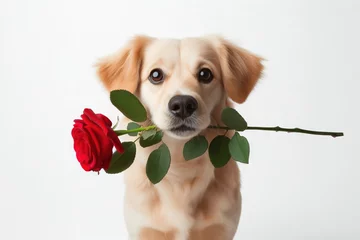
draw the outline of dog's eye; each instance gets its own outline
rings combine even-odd
[[[164,78],[164,75],[161,69],[153,69],[150,74],[148,78],[153,84],[158,84],[162,82],[163,82]]]
[[[198,73],[198,77],[197,75],[199,81],[206,84],[211,82],[213,79],[213,75],[210,69],[206,68],[201,69]]]

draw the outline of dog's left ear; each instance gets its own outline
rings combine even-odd
[[[251,92],[261,76],[263,66],[261,62],[264,59],[246,50],[241,48],[226,40],[221,39],[219,43],[220,53],[220,59],[222,71],[222,75],[224,87],[229,97],[234,101],[238,103],[243,103],[247,98]]]

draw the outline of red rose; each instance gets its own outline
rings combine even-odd
[[[71,133],[74,140],[74,149],[78,160],[82,167],[86,171],[100,171],[102,168],[106,170],[108,169],[112,156],[112,150],[114,146],[119,153],[125,152],[118,137],[111,127],[112,123],[107,117],[101,114],[96,114],[90,109],[85,109],[80,119],[76,119]]]

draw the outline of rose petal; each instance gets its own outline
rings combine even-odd
[[[96,166],[102,168],[102,167],[106,169],[106,168],[111,160],[113,144],[111,140],[106,136],[104,134],[100,128],[99,126],[95,125],[89,126],[89,125],[85,127],[85,131],[89,134],[89,142],[90,140],[92,147],[93,145],[93,152],[95,156],[96,154]]]
[[[102,165],[100,160],[99,160],[98,156],[96,156],[93,152],[92,157],[93,161],[91,165],[92,168],[90,168],[94,171],[99,171],[99,167],[101,170],[101,165]]]
[[[107,136],[110,138],[116,149],[119,153],[123,153],[124,151],[124,149],[121,143],[119,138],[114,131],[110,130],[112,131],[109,131]]]
[[[82,167],[85,171],[89,171],[93,169],[96,162],[93,157],[90,151],[90,147],[89,144],[83,141],[82,142],[78,142],[78,145],[75,147],[79,150],[76,151],[76,155],[79,162]]]
[[[84,109],[84,115],[88,117],[89,119],[100,127],[101,127],[106,136],[110,128],[103,120],[103,119],[98,117],[91,109]],[[111,126],[111,122],[109,119],[110,123],[110,127]]]
[[[111,120],[102,114],[96,114],[96,116],[102,120],[105,124],[106,126],[111,127],[112,125],[112,124]]]
[[[96,158],[94,158],[94,154],[92,152],[92,146],[91,139],[89,139],[89,134],[83,129],[78,128],[74,128],[72,132],[72,133],[74,140],[74,149],[76,153],[77,158],[84,170],[87,171],[91,170],[95,165],[96,163]]]
[[[79,123],[75,123],[73,126],[74,128],[78,128],[82,129],[84,125],[84,123],[77,122]]]
[[[71,132],[71,134],[74,140],[81,138],[83,138],[85,134],[85,133],[82,128],[74,127]]]
[[[101,145],[104,139],[106,140],[106,136],[105,138],[102,131],[98,126],[93,126],[87,125],[84,129],[88,135],[89,141],[92,148],[92,152],[96,153],[97,157],[101,155]]]

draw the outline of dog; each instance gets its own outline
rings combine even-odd
[[[164,132],[163,141],[168,146],[171,153],[171,165],[167,174],[161,182],[154,185],[147,178],[145,168],[149,154],[162,143],[146,148],[138,146],[135,160],[131,167],[124,172],[126,186],[124,212],[126,225],[130,240],[232,240],[236,232],[240,218],[242,206],[242,200],[240,188],[240,171],[235,161],[231,159],[223,168],[213,168],[207,152],[197,159],[185,162],[182,152],[184,144],[191,138],[199,134],[204,135],[209,142],[218,135],[223,134],[231,138],[234,132],[215,129],[206,129],[210,125],[221,125],[221,111],[226,107],[231,107],[233,102],[243,104],[261,77],[263,69],[262,58],[240,47],[220,36],[208,36],[178,39],[160,39],[148,36],[138,35],[128,41],[126,45],[118,52],[100,59],[96,64],[97,75],[107,90],[125,89],[136,95],[144,105],[150,120],[140,125],[154,124]],[[125,119],[124,124],[129,120]]]

